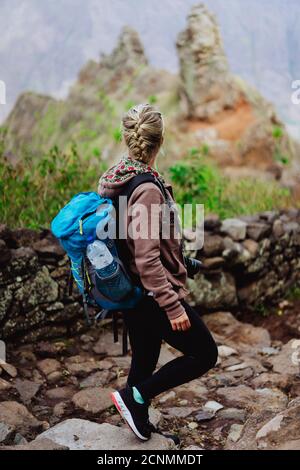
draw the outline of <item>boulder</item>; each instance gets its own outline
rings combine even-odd
[[[117,377],[117,374],[108,370],[102,370],[104,371],[99,371],[94,373],[90,375],[85,379],[80,382],[80,387],[83,388],[98,387],[102,387],[106,385]]]
[[[71,450],[102,450],[106,451],[115,450],[165,450],[174,449],[174,444],[172,440],[168,439],[161,435],[157,434],[153,434],[151,440],[143,442],[138,441],[131,431],[127,429],[114,426],[107,423],[100,424],[82,419],[69,419],[60,423],[41,434],[35,441],[46,438],[60,445],[66,446]]]
[[[281,238],[284,234],[285,233],[284,228],[283,222],[281,220],[277,219],[278,220],[275,220],[273,224],[272,229],[273,236],[277,239]]]
[[[218,413],[218,417],[226,420],[230,420],[239,421],[244,423],[246,419],[246,411],[241,409],[235,408],[225,408],[227,409],[223,409]]]
[[[246,250],[250,253],[252,257],[255,257],[257,254],[259,249],[259,245],[255,240],[247,239],[243,241],[243,245]]]
[[[195,279],[187,281],[190,292],[189,300],[192,305],[202,308],[205,310],[214,310],[230,308],[237,306],[237,300],[235,282],[234,278],[229,273],[221,272],[212,275],[208,277],[201,273],[196,275]]]
[[[53,302],[57,300],[58,296],[58,284],[52,279],[46,266],[43,266],[36,274],[34,278],[24,282],[15,293],[15,297],[22,305],[23,309],[29,309],[36,306],[40,304]]]
[[[11,436],[12,436],[14,432],[14,428],[11,426],[3,422],[0,422],[0,444],[2,444],[9,440]]]
[[[14,382],[14,386],[18,392],[21,400],[24,404],[26,404],[30,403],[33,398],[35,397],[39,390],[41,386],[41,384],[28,380],[16,379]]]
[[[25,434],[30,431],[37,430],[42,427],[43,423],[39,421],[29,412],[25,406],[14,401],[5,401],[0,403],[0,421],[6,424],[22,434]]]
[[[229,431],[228,438],[227,438],[229,441],[236,442],[241,438],[242,433],[243,429],[243,425],[239,424],[232,424]]]
[[[208,385],[214,387],[226,386],[227,387],[237,385],[246,381],[253,376],[254,372],[252,368],[248,366],[248,368],[231,372],[226,372],[214,374],[212,378],[208,380]]]
[[[25,444],[6,446],[1,447],[1,450],[14,451],[29,451],[44,450],[48,451],[53,450],[53,451],[62,450],[69,450],[69,448],[65,446],[60,445],[49,439],[45,438],[39,438]]]
[[[300,450],[300,432],[299,428],[300,418],[300,401],[299,397],[289,403],[286,409],[278,411],[268,409],[264,409],[259,412],[253,413],[248,419],[244,426],[242,437],[239,441],[235,443],[227,441],[225,448],[228,450]]]
[[[0,379],[0,392],[2,391],[6,391],[12,388],[12,384],[9,382],[1,378]]]
[[[117,356],[121,356],[122,354],[122,346],[120,342],[114,342],[113,334],[109,331],[105,330],[101,334],[99,339],[95,345],[94,344],[93,351],[97,354],[102,355]]]
[[[271,233],[271,229],[270,225],[264,223],[254,222],[247,225],[247,236],[251,239],[258,241],[266,237]]]
[[[205,216],[204,223],[204,229],[208,231],[213,231],[219,228],[221,225],[220,217],[216,214],[209,214]]]
[[[204,245],[203,249],[204,255],[208,257],[213,256],[217,256],[221,254],[224,248],[224,242],[222,237],[218,235],[207,235],[206,233],[204,240]]]
[[[73,396],[72,401],[76,408],[83,410],[91,414],[97,414],[102,412],[113,405],[112,401],[110,396],[114,389],[109,388],[93,387],[84,389],[78,392]]]
[[[159,403],[162,404],[163,404],[169,401],[174,401],[176,397],[176,394],[174,390],[171,390],[162,395],[159,399]]]
[[[6,372],[10,377],[15,378],[17,375],[17,370],[13,365],[6,362],[1,362],[1,366],[2,370]]]
[[[256,353],[264,347],[271,345],[270,335],[266,329],[260,327],[256,327],[250,324],[239,322],[230,312],[217,312],[204,316],[204,319],[208,327],[217,339],[219,338],[221,343],[233,348],[233,349],[246,352],[250,356],[256,355]]]
[[[65,252],[59,243],[54,237],[50,236],[49,236],[39,240],[33,244],[33,248],[40,258],[53,258],[60,259],[64,257],[65,256]]]
[[[113,365],[110,361],[100,361],[88,360],[90,361],[75,363],[68,363],[67,361],[67,368],[70,373],[79,377],[85,377],[92,372],[96,370],[106,370],[110,369]]]
[[[74,394],[74,390],[73,387],[69,386],[64,386],[62,387],[57,387],[50,389],[46,391],[46,396],[51,400],[56,401],[67,400],[71,399]]]
[[[219,388],[217,391],[217,395],[223,399],[227,403],[232,406],[258,412],[263,410],[280,411],[286,407],[288,399],[282,392],[276,389],[269,389],[267,388],[254,390],[246,385],[239,385],[234,387],[229,387]]]
[[[243,221],[239,219],[235,219],[234,218],[230,219],[227,219],[222,222],[221,231],[226,234],[230,237],[235,241],[237,241],[244,240],[246,236],[246,230],[247,226],[246,222]]]
[[[279,373],[281,374],[276,373],[264,372],[256,377],[251,381],[252,385],[256,388],[261,388],[266,387],[277,388],[286,392],[290,389],[293,382],[293,377],[285,373]]]
[[[194,407],[182,406],[183,407],[174,406],[176,407],[172,407],[164,409],[164,413],[168,414],[167,415],[166,417],[177,418],[185,418],[189,416],[198,409]]]
[[[218,345],[218,356],[221,358],[226,358],[237,354],[237,352],[234,348],[230,348],[230,347],[224,345],[220,345],[219,347]]]
[[[256,440],[258,449],[269,450],[300,450],[300,398],[297,398],[289,404],[288,408],[275,416],[262,427],[259,429],[256,435]]]
[[[37,367],[43,374],[47,376],[54,372],[59,371],[57,370],[61,369],[61,365],[60,362],[55,359],[49,358],[50,359],[45,359],[40,361],[37,363]]]
[[[294,375],[299,374],[300,370],[300,339],[291,339],[288,343],[284,345],[281,351],[278,355],[270,358],[270,363],[272,364],[274,372],[281,374],[289,374]]]

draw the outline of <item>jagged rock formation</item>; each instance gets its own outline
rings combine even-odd
[[[188,118],[185,122],[184,130],[193,135],[196,141],[205,142],[210,148],[210,156],[216,160],[225,170],[227,175],[233,178],[243,177],[247,174],[242,167],[249,169],[249,174],[256,178],[265,177],[278,180],[283,179],[288,186],[295,187],[300,184],[295,174],[295,167],[291,169],[284,166],[283,161],[290,160],[299,151],[295,148],[287,134],[272,105],[265,100],[259,93],[241,80],[232,75],[224,51],[219,29],[215,18],[202,3],[193,7],[187,21],[187,28],[178,36],[177,47],[180,63],[180,92],[182,113]],[[279,129],[280,137],[276,138],[276,133]]]
[[[123,2],[118,0],[110,2],[109,8],[103,8],[102,3],[94,0],[86,0],[84,10],[80,3],[65,1],[55,4],[49,0],[27,4],[27,18],[20,23],[18,9],[12,9],[8,0],[2,4],[0,27],[2,34],[2,44],[6,46],[1,54],[1,77],[9,86],[8,106],[12,105],[17,95],[27,89],[35,90],[37,86],[42,87],[45,93],[64,91],[79,69],[83,66],[86,57],[96,57],[99,49],[106,50],[111,47],[111,37],[115,37],[121,23],[134,25],[144,32],[145,44],[148,48],[150,61],[157,66],[173,70],[178,66],[174,52],[170,50],[169,38],[174,37],[178,28],[191,5],[195,4],[195,0],[165,0],[157,4],[141,2]],[[224,40],[229,46],[230,61],[236,73],[240,73],[246,78],[259,85],[261,91],[272,100],[276,100],[276,104],[288,121],[299,120],[299,106],[292,105],[286,97],[286,90],[290,83],[300,75],[298,52],[300,48],[300,39],[297,33],[297,18],[299,18],[299,3],[295,0],[287,0],[284,10],[281,0],[273,0],[271,13],[268,20],[260,23],[265,11],[265,3],[258,0],[207,0],[206,3],[212,11],[216,12],[223,27]],[[6,114],[7,107],[0,106],[0,116]],[[176,11],[170,22],[170,11]],[[45,31],[48,40],[44,43]],[[274,54],[274,42],[276,46],[276,54]],[[16,75],[16,63],[19,73]]]
[[[128,107],[135,103],[148,101],[151,96],[154,101],[158,100],[163,108],[170,107],[170,92],[175,89],[176,77],[165,71],[156,70],[149,66],[137,32],[126,26],[121,32],[117,45],[111,54],[102,56],[99,62],[91,61],[80,71],[78,79],[70,90],[69,95],[64,102],[47,97],[42,97],[33,93],[24,93],[19,99],[4,125],[6,131],[5,140],[5,150],[9,158],[16,157],[22,158],[25,153],[38,157],[42,152],[46,152],[56,144],[63,149],[69,148],[72,142],[76,142],[80,152],[94,159],[94,148],[104,158],[112,160],[120,154],[120,145],[118,138],[114,139],[114,132],[119,130],[121,116]]]
[[[188,22],[187,27],[179,36],[177,42],[177,47],[180,64],[180,74],[182,82],[181,91],[182,102],[187,116],[191,118],[209,119],[215,116],[224,110],[232,108],[236,105],[241,94],[230,72],[227,60],[225,54],[219,29],[214,15],[209,12],[205,5],[201,4],[193,7],[188,17]]]
[[[148,61],[145,55],[144,49],[137,32],[129,27],[124,27],[120,34],[118,42],[111,54],[101,56],[100,62],[91,61],[80,71],[78,81],[71,91],[71,96],[75,94],[80,89],[83,91],[81,87],[94,87],[98,85],[98,90],[104,92],[112,94],[121,90],[125,86],[129,79],[132,79],[146,68],[148,67]],[[101,85],[99,89],[99,84]]]
[[[181,67],[181,83],[179,77],[162,70],[157,70],[149,65],[137,33],[129,28],[124,28],[112,53],[102,57],[100,61],[90,61],[81,71],[66,100],[60,101],[30,93],[23,94],[5,123],[6,133],[4,145],[8,158],[13,162],[25,154],[37,157],[55,145],[66,151],[76,142],[79,152],[97,164],[100,159],[113,163],[125,150],[120,141],[120,119],[125,110],[136,103],[145,102],[157,103],[164,115],[167,129],[164,145],[165,157],[159,162],[163,171],[172,163],[186,156],[188,149],[205,146],[209,147],[209,155],[231,178],[245,177],[244,167],[254,178],[280,180],[293,189],[300,187],[299,168],[295,158],[297,150],[271,105],[249,86],[231,75],[223,48],[218,26],[214,18],[202,4],[193,8],[185,31],[179,35],[177,43]]]
[[[110,56],[104,56],[104,57],[102,62],[104,66],[106,65],[114,70],[122,69],[126,71],[130,71],[135,72],[137,67],[139,67],[142,65],[148,65],[148,61],[145,55],[143,46],[140,40],[138,33],[133,29],[129,27],[124,27],[121,34],[119,43]]]
[[[30,155],[32,151],[32,139],[34,130],[37,130],[37,125],[49,111],[49,109],[57,103],[53,98],[41,95],[32,92],[28,92],[20,95],[6,123],[7,132],[5,144],[7,156],[10,161],[12,150],[15,155],[26,153]]]

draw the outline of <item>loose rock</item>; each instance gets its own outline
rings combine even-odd
[[[35,430],[40,429],[43,423],[39,421],[29,412],[25,406],[18,403],[14,401],[5,401],[0,403],[0,422],[4,423],[22,434],[26,434],[29,430]]]
[[[228,440],[235,442],[237,442],[240,438],[242,433],[243,427],[243,425],[238,424],[234,424],[230,427],[230,431],[228,436]]]
[[[69,419],[57,425],[38,436],[37,441],[43,438],[50,439],[60,445],[66,446],[71,450],[103,450],[107,451],[112,450],[163,450],[174,449],[174,444],[172,440],[168,439],[163,436],[155,433],[150,440],[145,442],[138,442],[132,432],[127,429],[114,426],[107,423],[99,424],[85,420],[79,419]]]
[[[1,362],[1,366],[2,370],[6,372],[10,377],[15,378],[17,375],[17,369],[12,365],[6,362]]]
[[[61,366],[60,362],[54,359],[45,359],[43,360],[38,362],[37,365],[38,369],[45,375],[47,376],[54,372],[58,371],[61,367]]]
[[[73,396],[72,401],[74,403],[75,407],[90,413],[93,414],[97,414],[102,412],[113,405],[110,395],[114,389],[106,388],[94,387],[85,389],[77,393]]]

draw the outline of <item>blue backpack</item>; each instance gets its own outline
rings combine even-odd
[[[112,228],[118,220],[118,202],[108,198],[103,198],[95,192],[84,192],[76,195],[60,211],[51,223],[51,231],[58,239],[69,257],[72,275],[83,298],[83,304],[87,322],[91,325],[91,321],[88,311],[88,305],[102,307],[95,319],[104,318],[109,311],[120,311],[135,307],[146,293],[140,283],[136,283],[126,270],[126,259],[129,253],[126,249],[126,240],[122,241],[109,237],[105,231],[108,225]],[[109,250],[114,260],[114,268],[105,275],[99,276],[87,257],[87,247],[96,240],[101,240]],[[159,186],[165,195],[165,190],[160,181],[148,173],[139,175],[131,179],[121,193],[129,198],[136,187],[145,182],[152,182]],[[118,252],[122,250],[122,261]]]

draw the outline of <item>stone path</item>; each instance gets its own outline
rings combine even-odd
[[[300,449],[300,385],[298,357],[297,353],[299,345],[296,339],[283,345],[280,341],[272,341],[266,329],[239,322],[227,311],[208,315],[205,320],[215,336],[219,349],[219,360],[216,368],[205,376],[161,395],[154,400],[151,409],[151,419],[161,432],[174,433],[181,439],[179,448],[224,449]],[[174,441],[156,433],[148,443],[139,443],[125,425],[110,402],[110,391],[125,384],[131,356],[121,357],[121,344],[114,344],[110,329],[92,329],[82,337],[64,341],[42,342],[9,350],[9,363],[0,364],[0,445],[2,449],[120,449],[167,449],[175,447]],[[160,366],[180,353],[164,344],[159,360]]]

